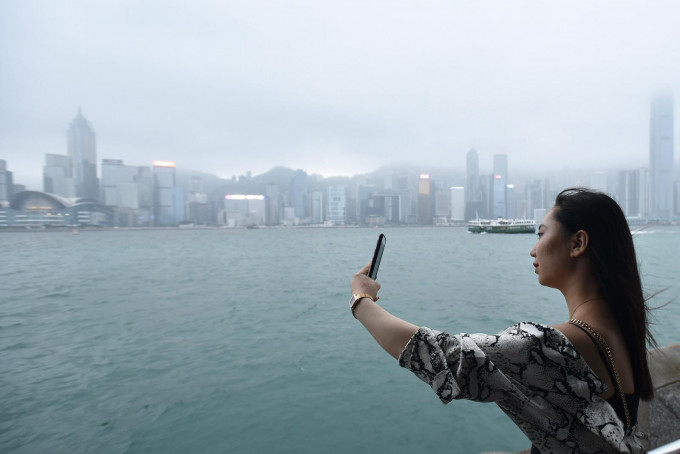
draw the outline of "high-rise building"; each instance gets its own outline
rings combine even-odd
[[[311,195],[311,224],[322,224],[324,221],[324,213],[323,206],[324,208],[323,199],[323,191],[313,191]]]
[[[70,198],[75,197],[75,188],[72,170],[73,167],[71,158],[65,155],[45,154],[45,165],[43,168],[43,188],[44,192],[55,194],[63,197]]]
[[[328,187],[328,214],[327,218],[330,223],[337,225],[341,225],[346,223],[346,187],[343,185],[333,185]]]
[[[14,193],[13,188],[13,173],[7,170],[7,166],[5,160],[0,159],[0,207],[9,203]]]
[[[465,187],[466,201],[477,201],[481,200],[481,196],[479,184],[479,159],[478,152],[474,149],[469,150],[466,156],[466,185]]]
[[[185,210],[185,199],[184,190],[176,186],[175,181],[175,161],[154,161],[153,166],[155,193],[155,201],[154,206],[155,220],[154,224],[160,226],[168,226],[175,225],[184,220]]]
[[[493,174],[492,189],[491,193],[492,197],[492,212],[494,218],[500,217],[504,218],[508,217],[507,210],[507,204],[506,189],[508,178],[508,156],[505,154],[497,154],[493,156]]]
[[[280,224],[279,207],[279,189],[277,184],[273,183],[268,183],[265,188],[265,204],[266,224],[271,226]]]
[[[92,128],[79,109],[76,117],[72,120],[67,133],[67,140],[68,154],[71,159],[76,197],[82,197],[98,199],[99,195],[96,162],[96,143],[95,134]]]
[[[295,210],[295,216],[303,221],[306,216],[307,194],[307,173],[299,169],[295,173],[291,182],[290,191],[289,195],[291,204]]]
[[[627,217],[636,218],[644,218],[649,210],[649,171],[645,168],[620,171],[617,185],[616,198],[624,213]]]
[[[453,222],[460,222],[465,220],[465,191],[464,187],[455,186],[450,188],[450,220]]]
[[[650,132],[650,200],[651,204],[649,218],[653,220],[669,220],[673,210],[673,183],[674,139],[673,129],[674,125],[673,110],[673,96],[664,94],[653,99],[651,107]]]
[[[429,174],[421,174],[419,179],[418,192],[418,224],[431,224],[433,221],[433,202],[432,183]]]

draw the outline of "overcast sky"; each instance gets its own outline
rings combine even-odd
[[[365,173],[385,164],[419,164],[424,171],[433,166],[464,167],[465,153],[473,146],[479,151],[482,170],[490,169],[493,153],[508,153],[510,169],[601,168],[616,166],[644,166],[648,164],[650,99],[659,89],[680,94],[680,1],[410,1],[390,0],[246,1],[2,0],[0,4],[0,159],[6,159],[18,182],[39,190],[45,153],[67,154],[65,132],[79,106],[96,131],[98,158],[119,158],[131,165],[150,165],[154,159],[175,160],[179,168],[201,170],[225,177],[250,171],[257,175],[279,164],[329,176]]]

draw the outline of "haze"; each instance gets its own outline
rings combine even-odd
[[[44,153],[66,154],[65,131],[79,106],[97,133],[97,158],[123,159],[128,165],[149,165],[154,159],[175,160],[179,168],[207,171],[225,178],[250,171],[257,175],[279,164],[327,176],[365,173],[387,164],[464,167],[465,153],[474,146],[480,153],[482,170],[491,169],[491,155],[506,152],[512,169],[534,169],[632,167],[648,165],[650,99],[657,91],[680,93],[680,3],[675,1],[581,1],[559,2],[525,1],[246,1],[98,1],[4,0],[0,5],[0,153],[17,182],[40,189]]]

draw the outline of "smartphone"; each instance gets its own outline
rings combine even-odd
[[[386,243],[386,239],[385,235],[381,233],[379,236],[376,247],[374,252],[373,257],[368,275],[371,279],[376,280],[383,253]]]

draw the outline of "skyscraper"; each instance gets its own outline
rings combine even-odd
[[[0,159],[0,207],[8,203],[11,199],[13,195],[13,176],[12,172],[8,171],[5,160]]]
[[[505,154],[497,154],[493,156],[493,164],[492,201],[492,209],[493,217],[508,217],[507,212],[506,187],[508,179],[508,156]]]
[[[346,223],[346,187],[343,185],[334,185],[328,187],[327,191],[328,195],[328,214],[327,218],[332,224],[341,225]]]
[[[290,189],[290,202],[295,210],[295,216],[303,221],[306,216],[307,194],[307,174],[305,171],[298,169],[295,173],[291,182]]]
[[[466,156],[466,182],[465,191],[466,201],[477,201],[481,200],[481,197],[479,183],[479,159],[478,152],[474,149],[469,150]]]
[[[418,190],[418,224],[432,224],[433,220],[432,198],[433,198],[432,186],[429,174],[420,175]]]
[[[673,166],[674,140],[673,129],[674,125],[673,112],[673,96],[664,94],[653,99],[651,107],[650,132],[650,199],[651,205],[649,218],[653,220],[669,220],[673,210]]]
[[[67,133],[67,140],[68,154],[71,159],[73,170],[73,174],[76,197],[86,197],[95,199],[99,199],[99,193],[96,166],[96,143],[95,134],[89,123],[82,114],[80,108],[76,117],[72,120]]]
[[[43,168],[43,191],[69,198],[75,197],[75,189],[72,171],[73,167],[71,158],[65,155],[45,154],[45,165]]]

